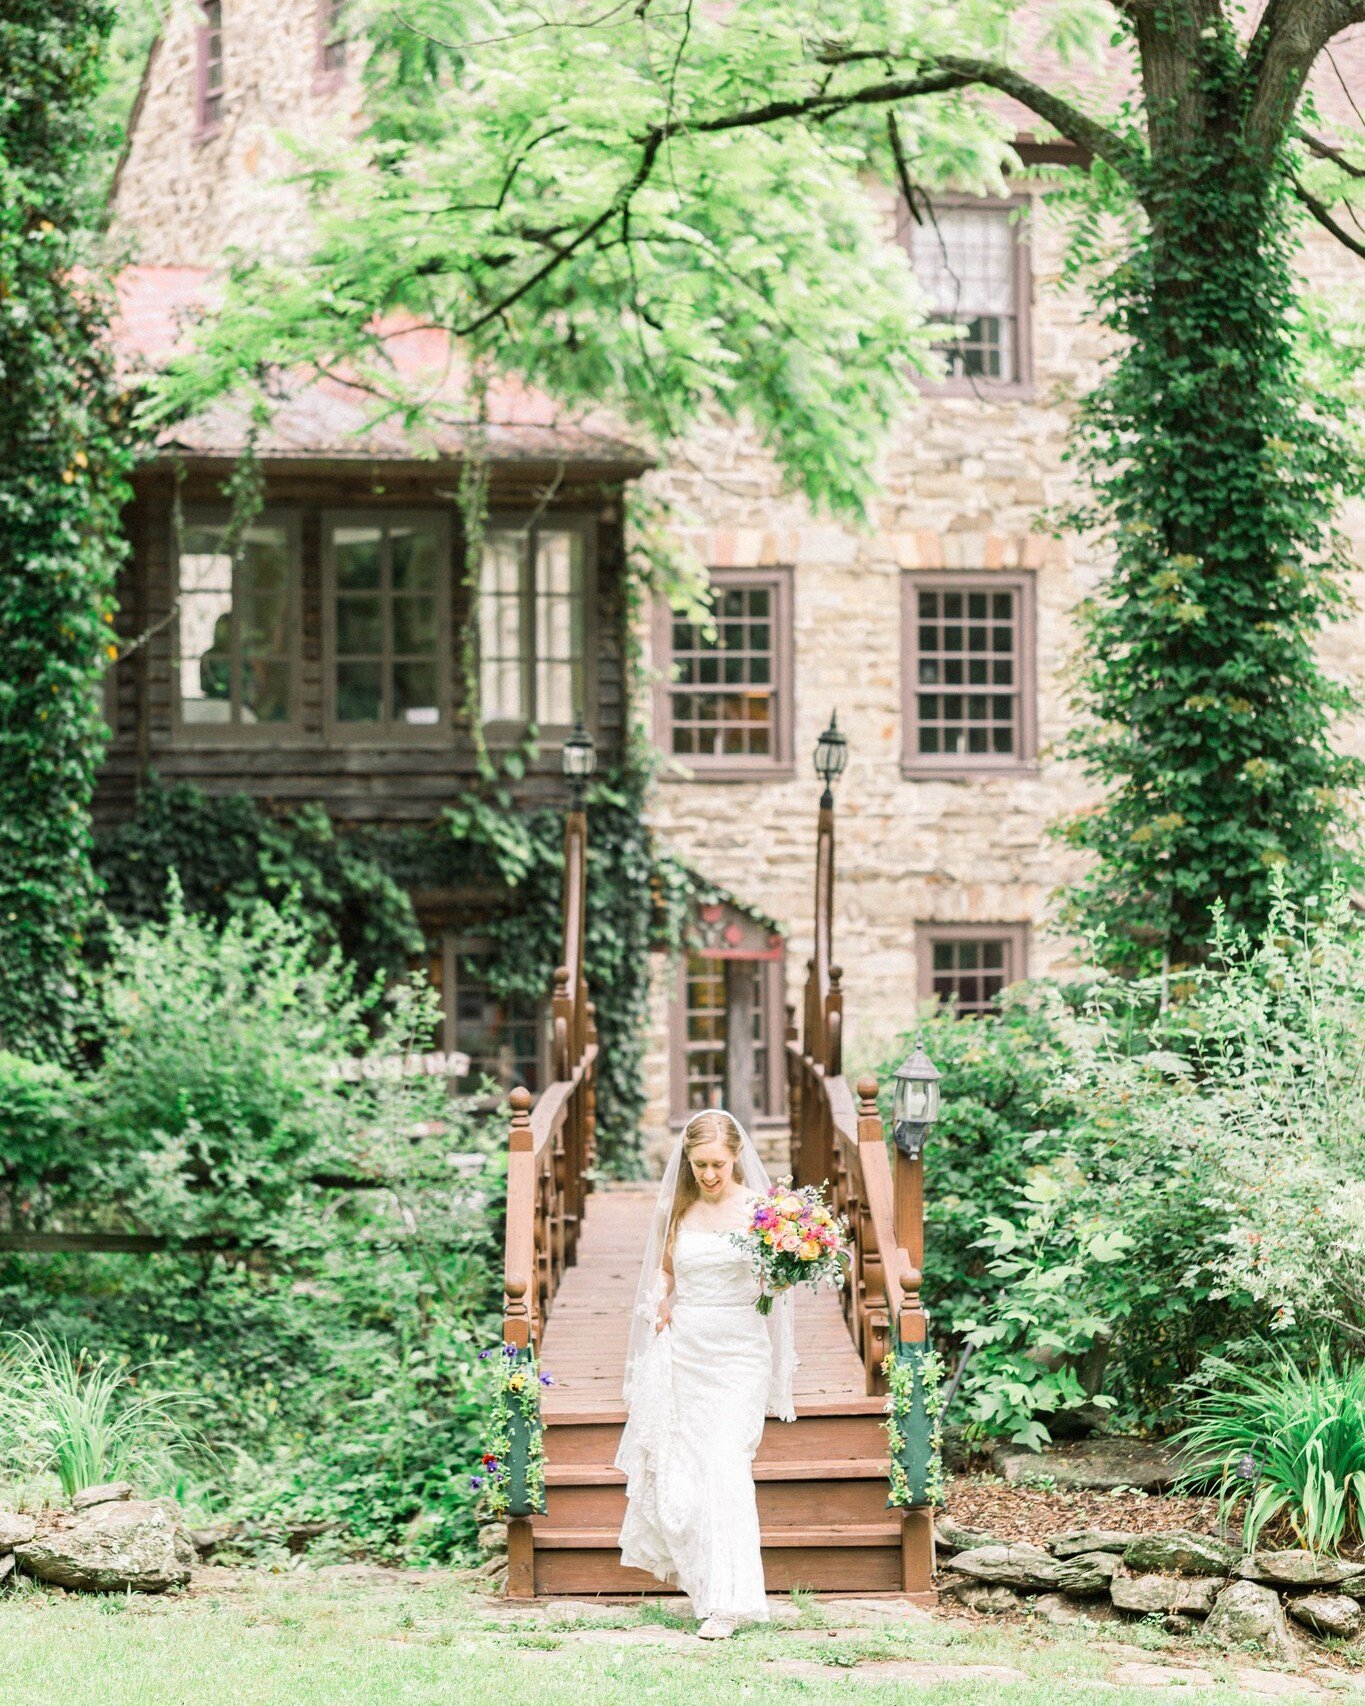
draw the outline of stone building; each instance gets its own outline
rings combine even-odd
[[[835,710],[851,755],[839,792],[836,958],[848,968],[849,1052],[865,1061],[935,996],[978,1011],[1010,980],[1064,970],[1074,950],[1050,928],[1053,892],[1074,868],[1047,825],[1086,800],[1082,780],[1056,753],[1070,723],[1062,676],[1073,638],[1068,613],[1103,570],[1088,541],[1053,536],[1040,525],[1071,488],[1064,452],[1071,401],[1092,382],[1104,347],[1080,294],[1059,285],[1063,238],[1030,180],[1004,201],[945,197],[934,230],[888,219],[888,241],[904,242],[934,306],[967,328],[940,383],[925,384],[885,451],[881,492],[866,531],[833,523],[781,488],[771,464],[745,428],[718,424],[699,432],[686,460],[647,475],[696,525],[690,541],[713,575],[719,627],[714,641],[660,609],[646,618],[640,635],[649,686],[639,709],[665,759],[652,810],[661,840],[735,900],[706,907],[695,922],[693,953],[655,964],[649,1063],[651,1133],[661,1136],[690,1109],[722,1094],[777,1127],[784,1091],[780,1061],[784,1002],[797,998],[810,945],[816,784],[810,754]],[[115,208],[153,298],[180,269],[212,269],[228,246],[286,249],[299,238],[298,191],[283,181],[296,163],[282,135],[317,142],[356,123],[359,101],[353,46],[336,33],[336,0],[180,0],[150,60],[115,188]],[[261,731],[245,765],[218,746],[186,753],[170,718],[162,718],[158,760],[211,785],[244,785],[278,798],[315,792],[341,805],[375,797],[373,783],[355,786],[356,760],[315,751],[312,771]],[[524,501],[557,428],[534,399],[508,397],[505,502]],[[579,513],[598,505],[602,537],[614,539],[619,512],[601,484],[639,474],[643,459],[619,443],[603,463],[579,448]],[[342,451],[336,433],[311,447],[319,479],[346,462],[355,502],[393,446]],[[387,781],[421,810],[460,765],[434,762],[414,793],[397,752]],[[619,710],[619,635],[608,623],[591,645],[604,647],[606,689],[594,714]],[[1308,275],[1326,288],[1343,284],[1347,257],[1324,240],[1307,248]],[[338,667],[326,624],[309,638],[305,674]],[[1349,669],[1362,629],[1353,623],[1329,638],[1332,664]],[[304,552],[304,579],[325,573],[320,518]],[[1041,164],[1061,152],[1032,138],[1020,111],[1020,153]],[[128,765],[133,711],[124,709],[113,768]],[[158,565],[161,609],[173,592],[166,562]],[[322,773],[353,778],[345,790],[318,786]],[[734,1083],[735,1061],[750,1061],[752,1082]],[[1365,540],[1365,518],[1353,513],[1347,525]],[[539,451],[516,438],[528,421]]]

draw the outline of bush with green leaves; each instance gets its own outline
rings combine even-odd
[[[1351,1360],[1337,1366],[1326,1346],[1316,1346],[1308,1357],[1275,1352],[1264,1368],[1246,1368],[1211,1359],[1191,1407],[1191,1419],[1178,1440],[1191,1465],[1191,1482],[1218,1481],[1225,1505],[1245,1499],[1243,1537],[1246,1550],[1254,1550],[1267,1526],[1288,1525],[1298,1544],[1315,1553],[1337,1553],[1347,1542],[1365,1540],[1365,1364]]]

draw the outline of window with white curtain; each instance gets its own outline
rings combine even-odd
[[[941,206],[908,225],[910,253],[915,274],[930,303],[932,318],[952,323],[958,331],[939,345],[947,360],[949,379],[1018,383],[1023,375],[1023,251],[1016,217],[1008,206]]]

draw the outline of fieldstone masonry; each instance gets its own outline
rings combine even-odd
[[[847,967],[846,1065],[856,1071],[915,1017],[917,928],[927,922],[1028,925],[1027,972],[1045,976],[1071,966],[1073,948],[1050,931],[1053,892],[1077,866],[1046,834],[1049,823],[1088,800],[1084,780],[1056,755],[1071,723],[1061,677],[1074,641],[1069,612],[1103,572],[1091,542],[1038,531],[1048,511],[1071,494],[1074,479],[1062,459],[1074,400],[1092,384],[1106,348],[1081,293],[1059,287],[1063,235],[1035,199],[1030,225],[1032,382],[1026,394],[949,395],[925,385],[885,450],[881,490],[864,529],[831,522],[782,489],[772,464],[746,428],[717,422],[698,430],[685,456],[649,478],[684,519],[689,542],[710,567],[782,565],[793,569],[795,766],[789,773],[740,782],[697,779],[677,764],[666,770],[651,812],[661,838],[698,869],[785,925],[789,996],[797,1000],[810,946],[815,785],[809,754],[836,707],[852,753],[839,792],[836,958]],[[334,86],[318,83],[314,0],[232,0],[225,43],[225,107],[217,134],[196,139],[193,110],[196,7],[178,0],[150,65],[116,191],[117,222],[144,264],[214,266],[229,247],[285,250],[299,239],[298,192],[278,180],[296,167],[282,134],[317,142],[354,127],[359,103],[355,63]],[[901,576],[949,567],[991,573],[1023,569],[1035,576],[1038,758],[1015,772],[957,781],[908,778],[901,769]],[[656,966],[648,1065],[650,1138],[657,1146],[669,1133],[668,967]],[[1337,294],[1348,288],[1345,252],[1314,235],[1305,246],[1305,268],[1316,289]],[[1359,615],[1323,643],[1331,667],[1351,670],[1365,633]],[[1356,505],[1343,519],[1353,539],[1365,542],[1365,510]],[[649,620],[640,630],[646,665],[654,664]]]

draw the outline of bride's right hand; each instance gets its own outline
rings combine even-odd
[[[671,1318],[671,1305],[665,1300],[659,1304],[656,1316],[655,1330],[657,1334],[670,1324]]]

